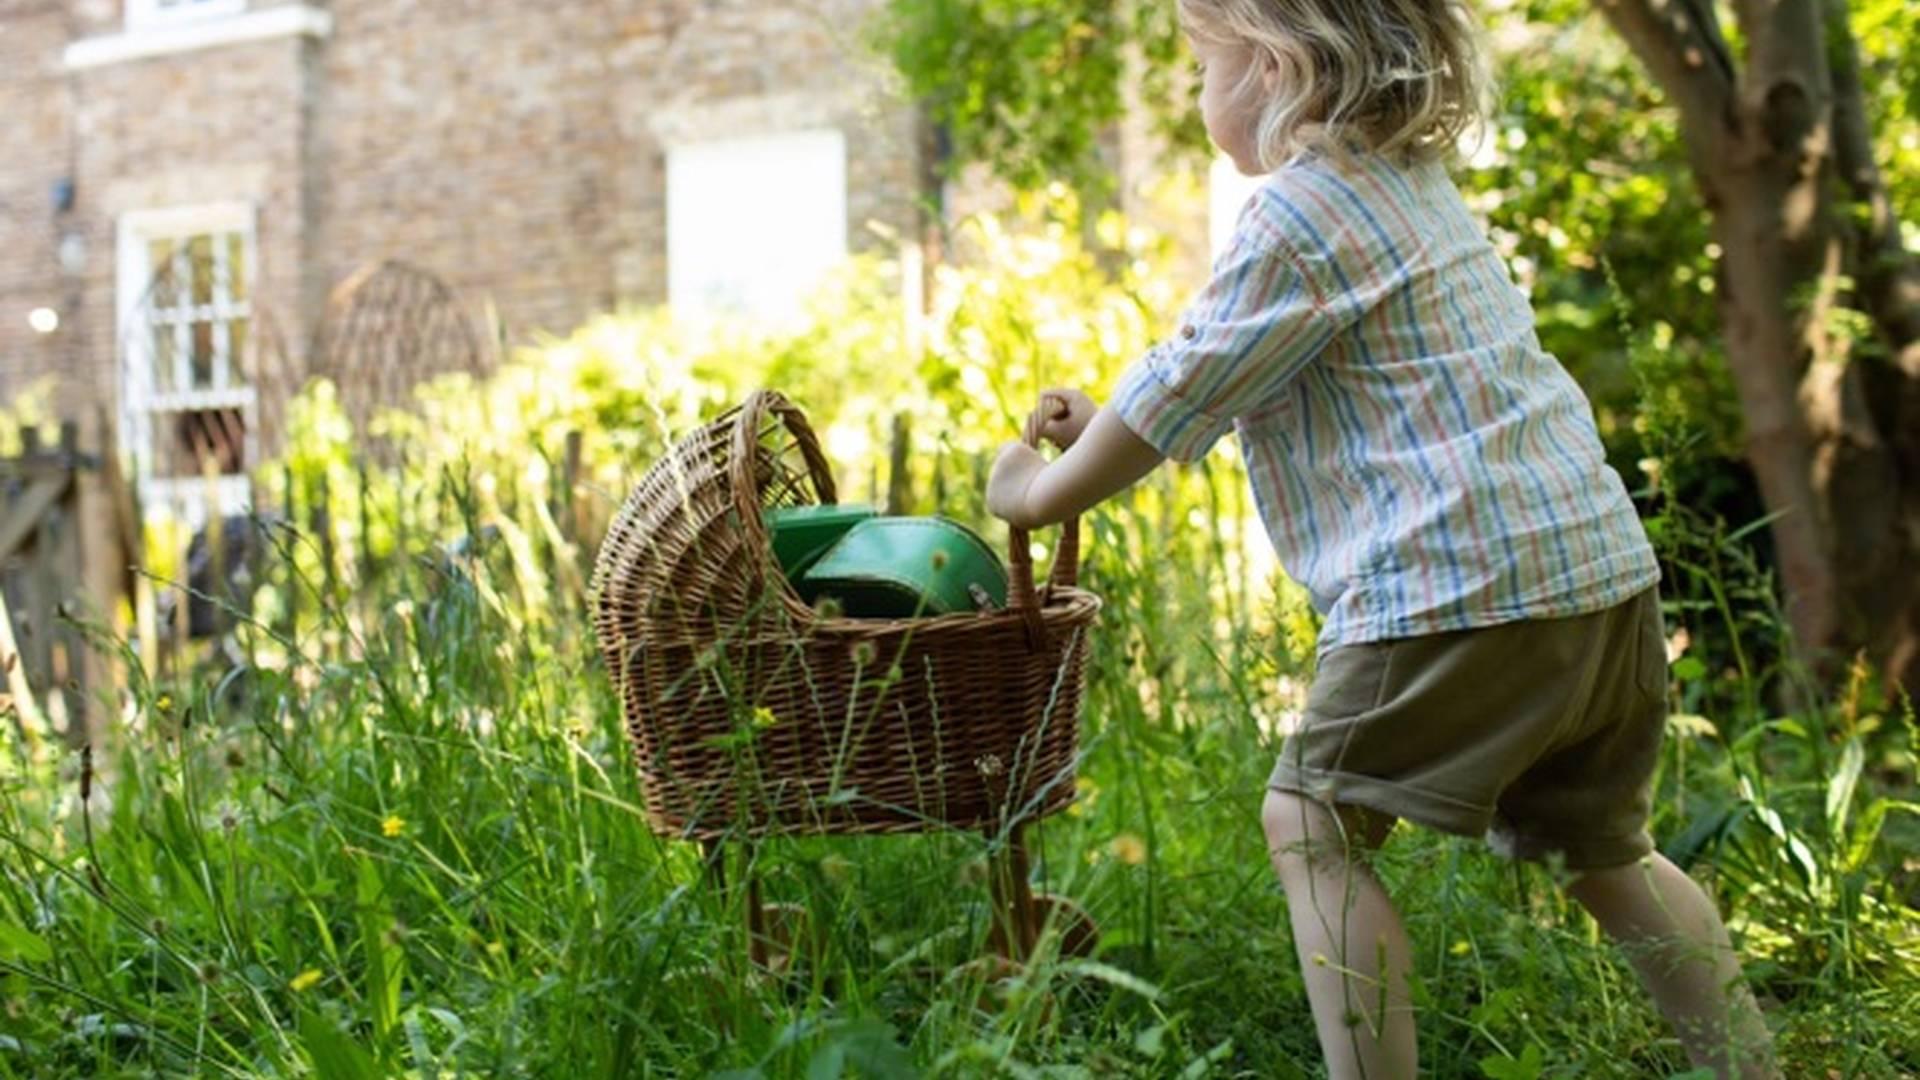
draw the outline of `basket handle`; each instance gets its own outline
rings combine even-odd
[[[1037,591],[1035,587],[1029,530],[1014,525],[1009,528],[1009,608],[1020,613],[1027,624],[1029,641],[1036,648],[1046,647],[1051,641],[1040,611],[1054,588],[1071,588],[1077,585],[1080,554],[1080,521],[1077,515],[1062,523],[1059,541],[1045,591]],[[1029,415],[1021,435],[1027,445],[1037,450],[1040,444],[1040,430],[1048,400],[1043,396],[1041,404]]]
[[[770,414],[786,428],[801,453],[821,504],[831,505],[837,502],[837,491],[827,459],[814,432],[801,409],[778,392],[762,388],[751,391],[739,407],[734,422],[732,456],[730,463],[732,495],[741,525],[750,538],[745,547],[752,559],[769,560],[770,545],[762,515],[759,469],[762,452],[761,435]]]

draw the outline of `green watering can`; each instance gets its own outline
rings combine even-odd
[[[768,509],[763,516],[770,534],[772,550],[784,576],[797,584],[803,574],[857,524],[878,517],[878,510],[872,506],[854,505],[809,505]]]
[[[805,507],[770,511],[769,525],[777,558],[803,600],[814,604],[827,597],[838,603],[845,615],[858,618],[910,618],[997,609],[1007,605],[1008,575],[997,554],[975,533],[954,521],[937,517],[879,517],[869,508]],[[831,531],[840,533],[823,551],[811,546]]]

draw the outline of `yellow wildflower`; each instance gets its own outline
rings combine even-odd
[[[1129,865],[1140,865],[1146,860],[1146,846],[1140,838],[1130,833],[1123,833],[1116,836],[1109,844],[1109,851],[1116,858]]]
[[[383,820],[381,827],[384,836],[390,838],[400,837],[405,828],[405,821],[397,815],[390,815]]]
[[[289,989],[297,993],[307,991],[320,982],[323,974],[317,969],[307,969],[294,977],[289,982]]]

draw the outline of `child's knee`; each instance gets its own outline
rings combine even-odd
[[[1262,821],[1270,855],[1276,870],[1284,874],[1295,868],[1338,866],[1358,858],[1379,845],[1394,823],[1394,819],[1357,806],[1333,808],[1297,793],[1269,789],[1262,808]]]

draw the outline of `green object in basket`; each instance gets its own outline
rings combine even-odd
[[[824,597],[837,600],[845,614],[852,617],[898,618],[972,612],[983,606],[1005,607],[1008,587],[1007,571],[994,551],[976,534],[956,522],[936,517],[879,517],[856,524],[801,577],[797,588],[810,603]]]
[[[878,512],[874,507],[858,505],[808,505],[767,509],[763,516],[769,531],[773,553],[783,573],[789,580],[797,583],[801,575],[858,523],[875,518]]]

